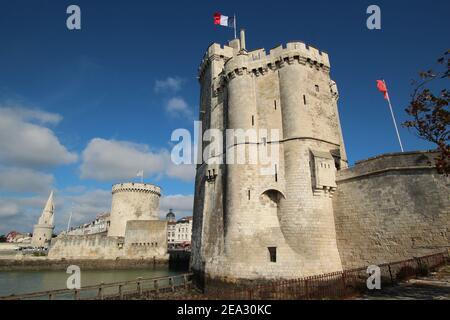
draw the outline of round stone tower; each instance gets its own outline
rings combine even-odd
[[[333,154],[340,155],[342,149],[339,123],[333,95],[330,87],[332,83],[329,74],[329,63],[326,54],[299,42],[288,43],[284,51],[284,56],[278,67],[283,139],[283,152],[285,175],[285,197],[281,197],[278,208],[281,230],[288,245],[302,259],[309,262],[303,265],[303,274],[326,273],[340,270],[341,263],[336,242],[336,236],[331,196],[336,187],[335,178],[336,165]],[[320,178],[327,181],[324,183],[317,183]],[[341,156],[336,161],[341,161]]]
[[[200,119],[204,129],[220,129],[225,137],[224,165],[214,167],[206,161],[197,167],[191,267],[199,284],[207,287],[215,281],[226,282],[283,279],[290,279],[342,270],[336,239],[332,198],[336,188],[336,172],[348,166],[337,107],[338,93],[336,84],[330,77],[330,66],[328,54],[298,41],[278,46],[268,52],[263,49],[247,50],[242,32],[240,45],[237,39],[230,42],[228,46],[211,45],[203,58],[199,71],[201,90]],[[260,151],[271,154],[269,163],[263,163]],[[250,153],[257,154],[257,161],[253,163]],[[244,162],[240,161],[237,152],[245,155]],[[238,129],[245,134],[235,134]],[[234,137],[228,133],[234,129]]]
[[[113,237],[124,237],[127,222],[131,220],[159,220],[158,214],[159,206],[159,202],[161,194],[161,189],[157,186],[151,184],[137,183],[120,183],[112,186],[112,204],[110,216],[110,227],[108,231],[108,236]]]
[[[54,228],[54,207],[55,209],[53,198],[53,192],[52,190],[41,215],[38,222],[34,227],[31,245],[37,248],[44,247],[48,247],[51,241]]]

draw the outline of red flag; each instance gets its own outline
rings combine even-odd
[[[377,87],[379,91],[384,93],[384,97],[387,101],[388,99],[388,92],[385,82],[382,80],[377,80]]]
[[[216,12],[215,14],[214,12],[214,24],[216,25],[220,25],[221,19],[221,14],[220,12]]]

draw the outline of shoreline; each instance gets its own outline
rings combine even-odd
[[[64,259],[56,260],[45,258],[31,257],[33,258],[15,259],[0,259],[0,272],[17,271],[41,271],[66,270],[71,265],[76,265],[85,270],[113,270],[136,269],[142,269],[150,267],[167,265],[169,267],[169,260],[147,259],[118,259],[114,260],[100,259]]]

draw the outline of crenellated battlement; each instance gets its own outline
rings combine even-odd
[[[139,183],[120,183],[122,184],[117,184],[113,185],[112,190],[112,194],[114,194],[120,192],[133,192],[152,193],[161,196],[161,191],[160,187],[151,184]]]
[[[221,46],[220,44],[214,43],[209,46],[203,58],[199,68],[200,79],[211,61],[223,59],[225,64],[225,74],[230,80],[236,75],[241,75],[247,72],[256,74],[256,76],[263,75],[270,70],[274,71],[288,64],[298,63],[312,67],[330,73],[330,66],[329,57],[327,53],[300,41],[288,42],[285,46],[280,45],[270,50],[268,54],[264,48],[254,50],[249,52],[242,50],[236,54],[236,50],[232,47],[225,45]]]
[[[330,69],[330,64],[328,54],[313,47],[307,45],[301,42],[290,42],[284,47],[281,45],[270,50],[268,55],[264,49],[259,49],[252,51],[238,54],[234,56],[225,63],[224,71],[228,79],[232,79],[237,75],[242,75],[245,73],[252,73],[257,76],[265,74],[271,70],[274,71],[285,66],[286,64],[290,65],[296,63],[310,66],[311,67],[329,73]]]
[[[234,51],[235,50],[231,47],[226,45],[221,45],[217,43],[212,43],[208,48],[203,57],[198,70],[199,78],[201,78],[204,72],[207,68],[210,65],[211,61],[218,60],[222,59],[227,60],[233,57]]]

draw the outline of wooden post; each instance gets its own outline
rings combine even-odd
[[[308,279],[306,279],[305,282],[305,287],[306,299],[309,299],[309,292],[308,283]]]
[[[155,292],[155,296],[158,297],[159,291],[159,284],[158,280],[154,280],[154,286]]]
[[[137,291],[140,298],[142,295],[142,289],[141,282],[142,278],[138,278],[137,287]]]
[[[120,284],[118,288],[119,294],[119,299],[122,300],[123,300],[123,294],[122,285]]]
[[[346,285],[346,273],[344,270],[342,274],[342,279],[343,289],[341,294],[343,295],[341,296],[345,296],[347,294],[346,291],[347,291],[346,288],[347,290]]]
[[[98,297],[101,301],[102,300],[104,299],[103,292],[103,287],[104,283],[101,283],[98,289]]]

